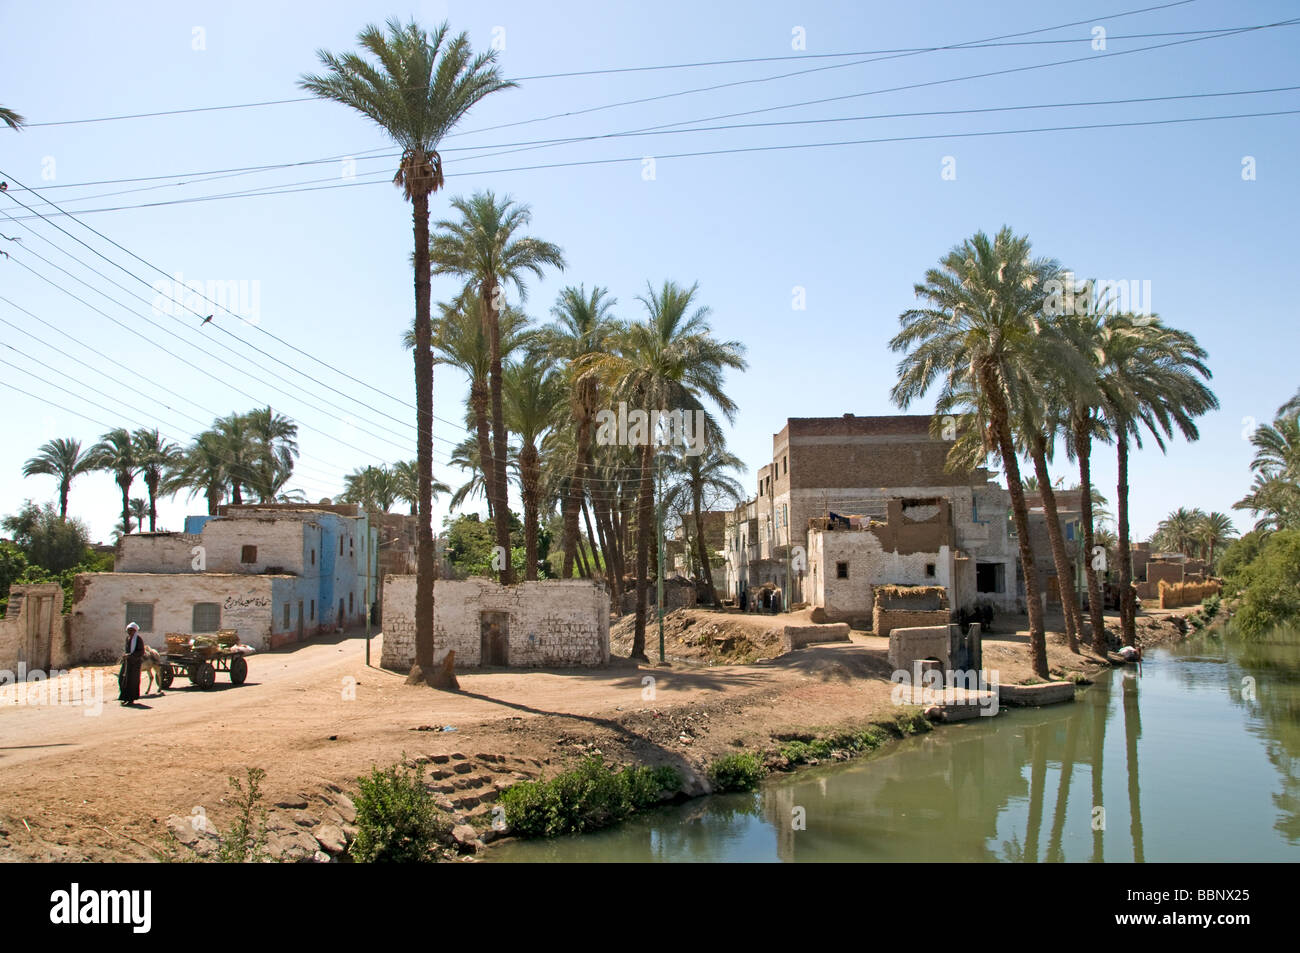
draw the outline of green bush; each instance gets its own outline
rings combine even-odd
[[[383,770],[374,767],[369,777],[358,779],[359,791],[355,799],[357,832],[350,849],[351,858],[361,862],[429,862],[435,860],[435,847],[450,831],[450,822],[441,815],[417,773],[400,765],[395,765]]]
[[[719,793],[734,791],[750,791],[755,789],[767,772],[759,756],[754,753],[736,753],[723,756],[713,763],[708,770],[708,777],[715,791]]]
[[[662,792],[680,788],[681,778],[677,771],[669,767],[634,767],[616,771],[597,755],[586,759],[574,770],[547,781],[526,781],[514,785],[504,792],[500,801],[511,832],[524,837],[543,837],[594,830],[617,823],[636,811],[649,807],[659,800]]]
[[[1233,577],[1240,593],[1240,606],[1234,618],[1234,624],[1238,632],[1247,639],[1263,638],[1277,628],[1300,619],[1300,530],[1282,530],[1271,534],[1264,540],[1256,557],[1237,571]]]

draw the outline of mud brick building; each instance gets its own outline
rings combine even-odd
[[[727,522],[727,597],[738,600],[742,591],[770,583],[786,592],[786,604],[810,603],[834,612],[838,601],[847,600],[842,616],[872,613],[871,589],[876,584],[935,584],[939,578],[948,580],[956,597],[949,600],[955,610],[986,600],[1003,609],[1016,607],[1023,598],[1014,538],[1009,533],[1009,494],[982,468],[967,472],[950,472],[945,465],[952,441],[931,435],[931,417],[926,415],[844,416],[825,418],[790,418],[773,437],[772,459],[758,470],[756,497],[736,507]],[[838,527],[858,528],[856,535],[839,532]],[[833,516],[838,531],[828,530]],[[811,574],[816,553],[817,575]]]
[[[454,649],[456,668],[487,666],[535,667],[582,667],[603,665],[609,661],[609,595],[603,583],[586,580],[529,581],[506,587],[481,576],[460,580],[438,579],[434,587],[434,662],[440,662]],[[387,576],[384,580],[385,616],[381,665],[391,670],[408,672],[415,659],[415,576]]]

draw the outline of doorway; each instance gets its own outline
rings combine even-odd
[[[480,647],[480,666],[508,666],[508,649],[509,613],[498,611],[481,611],[480,616],[481,642]]]

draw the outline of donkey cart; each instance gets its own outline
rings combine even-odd
[[[193,685],[203,690],[210,690],[215,686],[217,672],[227,672],[232,685],[240,685],[245,682],[248,670],[245,656],[228,637],[216,642],[194,639],[180,639],[168,634],[166,652],[161,653],[160,679],[163,690],[170,689],[175,678],[181,676],[188,678]]]

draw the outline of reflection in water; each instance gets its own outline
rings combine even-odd
[[[873,758],[772,779],[756,794],[717,796],[648,814],[612,831],[551,841],[506,843],[489,854],[492,860],[547,861],[1043,861],[1300,860],[1300,646],[1243,646],[1205,638],[1192,645],[1150,653],[1139,678],[1131,668],[1104,674],[1071,705],[1013,711],[908,739]]]

